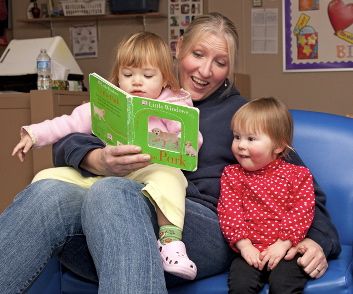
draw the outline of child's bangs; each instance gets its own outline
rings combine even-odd
[[[149,65],[153,67],[158,67],[158,57],[155,51],[157,50],[152,50],[153,46],[147,42],[144,43],[139,46],[131,46],[122,51],[120,55],[120,66],[135,67],[142,68],[140,67],[145,67]]]
[[[248,134],[257,134],[263,131],[266,124],[266,123],[261,116],[254,116],[248,113],[244,112],[243,112],[235,115],[235,116],[232,123],[232,128],[239,131],[244,132]]]

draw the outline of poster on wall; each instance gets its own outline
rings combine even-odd
[[[349,71],[353,70],[353,0],[284,0],[283,11],[283,20],[284,24],[283,35],[283,70],[288,72],[291,71]]]
[[[269,9],[257,8],[252,8],[251,13],[251,54],[278,54],[278,8]]]
[[[183,34],[185,29],[194,18],[199,15],[203,14],[203,0],[169,0],[168,3],[168,38],[169,46],[174,56],[175,54],[176,46],[178,38]]]
[[[97,34],[97,28],[95,24],[90,25],[78,25],[70,27],[72,46],[73,55],[78,59],[81,58],[93,58],[98,57]]]

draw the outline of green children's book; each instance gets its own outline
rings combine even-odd
[[[92,124],[92,132],[104,142],[108,145],[117,145],[122,144],[137,145],[141,147],[143,153],[151,154],[151,161],[155,163],[163,164],[189,171],[197,170],[198,149],[199,112],[198,108],[179,105],[162,101],[130,95],[97,74],[93,73],[89,75],[89,83]],[[181,132],[178,134],[166,132],[158,128],[149,127],[149,121],[156,118],[166,120],[170,120],[180,125]]]

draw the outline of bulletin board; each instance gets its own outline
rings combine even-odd
[[[283,71],[349,71],[353,70],[353,0],[284,0],[283,11],[283,21],[284,25],[283,34]]]
[[[169,46],[174,56],[175,54],[176,46],[178,38],[183,34],[185,29],[196,16],[203,14],[203,0],[168,0],[168,34]]]

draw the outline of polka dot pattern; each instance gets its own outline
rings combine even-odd
[[[281,159],[277,159],[265,167],[255,172],[249,172],[243,169],[239,164],[226,166],[223,172],[221,180],[221,195],[218,204],[218,211],[221,230],[233,249],[239,240],[248,238],[256,248],[262,251],[278,239],[291,241],[294,247],[304,238],[312,222],[314,216],[315,198],[312,175],[306,167],[293,165]]]

